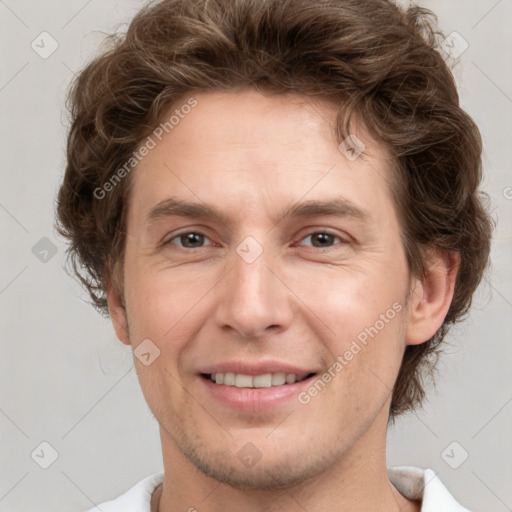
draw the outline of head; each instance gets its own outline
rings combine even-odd
[[[113,39],[111,47],[81,71],[70,94],[72,124],[68,141],[68,166],[58,198],[58,230],[70,240],[70,262],[99,310],[110,317],[120,341],[159,356],[147,365],[135,358],[142,389],[166,436],[203,472],[240,485],[286,484],[278,469],[288,460],[295,469],[286,473],[291,482],[306,478],[347,453],[364,437],[380,431],[389,418],[418,407],[424,397],[424,376],[432,372],[438,352],[450,326],[465,316],[488,261],[491,223],[478,188],[481,178],[481,138],[473,120],[460,108],[454,79],[436,47],[440,37],[431,14],[417,6],[403,12],[386,0],[329,0],[313,4],[302,0],[166,1],[150,5],[136,16],[124,36]],[[309,378],[294,385],[295,400],[233,404],[221,393],[218,407],[209,410],[204,399],[216,385],[206,381],[211,373],[233,373],[286,372]],[[233,471],[236,451],[254,447],[263,455],[258,478],[240,463]],[[292,462],[295,453],[308,455]],[[270,437],[267,433],[286,418]]]

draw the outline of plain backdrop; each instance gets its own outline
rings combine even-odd
[[[0,512],[78,512],[122,493],[140,479],[162,469],[157,424],[144,401],[139,388],[130,351],[116,339],[109,321],[102,318],[88,303],[86,294],[64,271],[65,247],[54,231],[54,201],[64,169],[67,116],[64,107],[65,93],[72,77],[94,54],[106,33],[129,21],[143,3],[136,0],[0,0],[1,44],[0,101],[0,222],[1,230],[0,305],[1,316],[0,403]],[[413,465],[432,468],[461,502],[475,511],[505,512],[512,509],[512,445],[510,436],[512,420],[511,355],[512,299],[511,244],[512,176],[511,169],[512,85],[511,0],[425,0],[421,4],[437,13],[444,33],[457,32],[468,44],[454,72],[459,85],[462,104],[481,128],[485,146],[485,189],[491,197],[493,214],[498,221],[492,252],[493,265],[477,293],[470,317],[449,336],[435,390],[431,390],[424,410],[399,419],[389,434],[388,465]]]

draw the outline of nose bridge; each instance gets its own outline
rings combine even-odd
[[[286,288],[269,268],[276,266],[276,259],[266,250],[253,239],[245,239],[236,249],[233,254],[229,272],[224,281],[217,311],[217,321],[220,327],[236,330],[243,337],[254,337],[263,336],[268,328],[285,327],[289,322],[291,317],[289,304],[286,295]]]

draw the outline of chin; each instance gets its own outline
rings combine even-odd
[[[250,443],[245,444],[253,447],[244,452],[242,450],[234,451],[228,448],[224,450],[212,450],[210,444],[206,450],[204,444],[192,443],[190,439],[185,440],[177,444],[186,459],[205,475],[217,481],[238,489],[255,490],[275,490],[291,488],[317,476],[327,469],[332,462],[329,454],[308,454],[298,447],[289,453],[278,453],[275,448],[265,450],[262,454]],[[255,458],[244,462],[244,454],[250,453],[253,449]],[[269,460],[268,454],[272,454]]]

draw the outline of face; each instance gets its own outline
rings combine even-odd
[[[408,308],[406,304],[411,286],[397,215],[390,192],[391,168],[389,153],[359,124],[353,132],[365,145],[363,155],[339,150],[334,131],[335,109],[330,104],[293,95],[265,96],[254,91],[203,93],[195,95],[196,105],[162,136],[133,171],[124,263],[124,288],[128,334],[123,336],[119,320],[116,327],[120,338],[134,347],[137,371],[145,397],[161,427],[164,450],[179,452],[207,475],[236,486],[272,488],[303,481],[356,456],[384,439],[392,389],[407,341]]]

